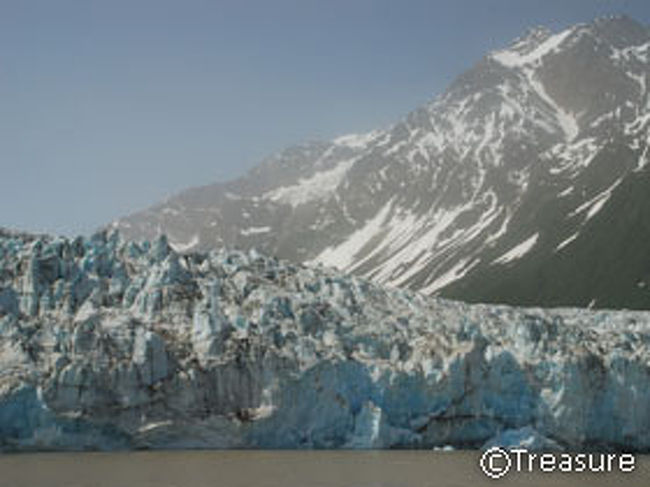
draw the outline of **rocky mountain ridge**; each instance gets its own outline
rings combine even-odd
[[[647,163],[649,107],[648,89],[650,34],[647,27],[625,17],[613,17],[571,27],[558,33],[536,28],[504,50],[492,52],[453,82],[447,91],[388,129],[293,147],[270,158],[239,180],[187,190],[163,203],[111,224],[130,238],[153,238],[164,232],[179,252],[217,247],[253,248],[297,262],[320,263],[391,285],[467,301],[549,306],[591,306],[599,308],[650,308],[650,259],[644,244],[650,236],[647,216],[650,167]]]

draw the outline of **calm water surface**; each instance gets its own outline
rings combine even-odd
[[[451,486],[590,486],[650,486],[650,456],[637,456],[637,468],[632,474],[527,474],[513,473],[500,480],[488,480],[478,468],[478,452],[368,451],[171,451],[167,452],[82,453],[0,454],[0,485],[15,487],[209,487],[372,487]]]

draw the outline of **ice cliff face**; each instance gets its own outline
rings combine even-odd
[[[2,233],[0,237],[0,447],[10,450],[43,449],[209,447],[333,448],[475,446],[518,439],[549,447],[650,449],[650,314],[642,312],[520,309],[500,306],[468,305],[380,287],[360,278],[263,257],[252,251],[178,255],[162,237],[152,244],[124,242],[115,234],[98,234],[89,239],[63,240]]]

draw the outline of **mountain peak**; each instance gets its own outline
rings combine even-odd
[[[598,17],[591,23],[596,26],[604,26],[602,25],[614,26],[612,25],[627,27],[639,27],[644,28],[643,24],[639,22],[625,14],[616,14],[612,15],[609,15]]]
[[[561,48],[575,43],[583,34],[588,33],[599,41],[618,49],[642,44],[650,39],[650,30],[639,22],[625,15],[612,15],[598,18],[590,23],[577,24],[555,33],[546,27],[540,26],[529,29],[524,35],[514,40],[506,49],[495,51],[489,54],[490,58],[509,68],[535,65],[547,54],[555,52]]]
[[[650,33],[647,27],[639,22],[625,15],[618,15],[614,16],[602,17],[595,20],[590,26],[593,31],[596,35],[616,48],[627,47],[640,44],[647,41]]]
[[[525,34],[515,39],[508,49],[517,51],[523,54],[529,52],[540,44],[548,39],[553,33],[550,29],[545,26],[538,26],[527,29]]]

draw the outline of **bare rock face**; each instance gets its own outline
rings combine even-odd
[[[571,449],[593,448],[647,451],[650,447],[650,314],[643,312],[522,309],[500,306],[462,304],[380,286],[324,268],[308,268],[251,252],[219,251],[178,255],[162,237],[152,244],[125,242],[116,234],[98,234],[88,239],[39,238],[3,233],[0,237],[0,445],[4,450],[208,447],[337,448],[428,448],[447,445],[474,448],[487,444],[520,442],[540,448]]]

